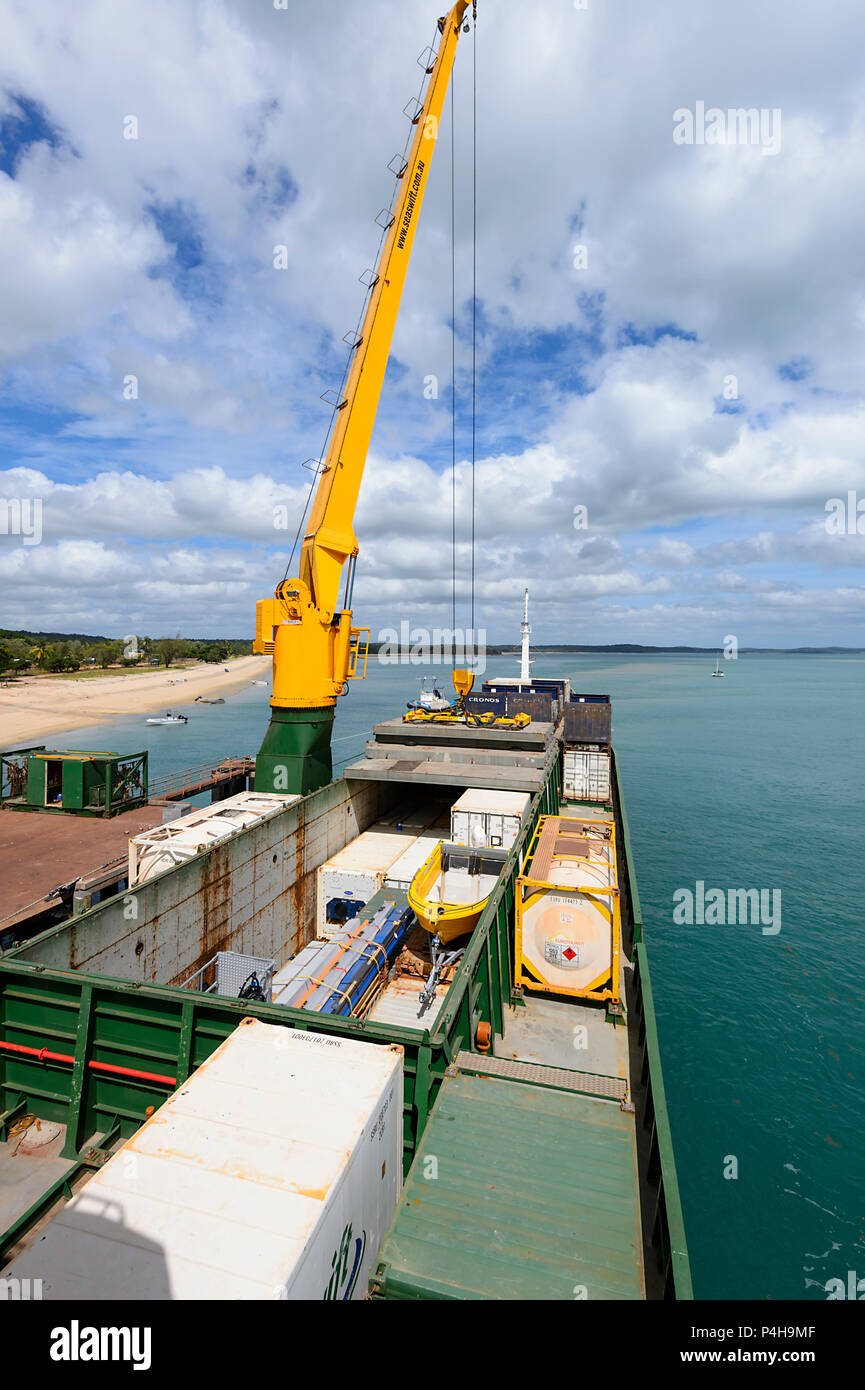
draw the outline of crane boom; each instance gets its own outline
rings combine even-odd
[[[337,404],[334,423],[301,551],[298,576],[282,581],[273,598],[257,604],[255,652],[273,652],[272,719],[256,763],[256,790],[308,793],[332,779],[330,740],[336,700],[356,671],[362,632],[353,627],[349,583],[345,608],[339,609],[339,588],[346,560],[353,565],[358,552],[353,519],[391,347],[399,307],[464,15],[471,0],[459,0],[439,23],[441,37],[422,103],[413,120],[415,130],[405,167],[398,172],[400,188],[374,277],[360,333],[354,344],[344,398]]]

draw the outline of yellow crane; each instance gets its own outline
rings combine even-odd
[[[335,420],[301,550],[298,576],[281,581],[273,598],[257,603],[254,651],[273,654],[271,721],[256,762],[256,791],[309,793],[332,779],[331,736],[336,702],[350,679],[363,678],[370,631],[352,626],[351,597],[358,546],[353,527],[354,513],[388,360],[394,329],[460,34],[470,0],[459,0],[438,23],[440,42],[426,69],[429,78],[423,99],[413,117],[415,131],[404,167],[397,170],[399,190],[371,286],[366,312],[352,352],[344,397],[336,405]],[[339,588],[348,561],[344,605],[339,607]]]

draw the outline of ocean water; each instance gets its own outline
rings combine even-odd
[[[862,1154],[865,1139],[863,989],[865,962],[865,821],[863,699],[865,658],[821,656],[746,656],[724,663],[725,680],[712,680],[709,657],[538,657],[535,675],[567,674],[577,689],[611,694],[614,735],[629,816],[659,1021],[664,1077],[697,1298],[825,1299],[828,1279],[865,1278],[865,1218]],[[47,741],[57,746],[150,752],[151,775],[257,749],[268,721],[268,689],[249,686],[217,706],[174,705],[191,717],[185,728],[149,728],[140,715]],[[341,702],[334,731],[334,771],[359,757],[372,724],[395,714],[418,692],[420,668],[371,665],[367,677]],[[764,889],[769,910],[762,923],[678,924],[673,907],[700,882],[709,889]],[[487,675],[515,673],[514,658],[490,659]]]

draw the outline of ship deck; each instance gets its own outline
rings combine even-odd
[[[405,1071],[403,1111],[405,1210],[416,1192],[427,1227],[406,1255],[405,1284],[372,1281],[373,1298],[574,1298],[578,1286],[591,1298],[691,1297],[690,1278],[661,1075],[653,1007],[626,824],[611,752],[612,803],[561,805],[562,728],[551,724],[506,731],[447,726],[408,726],[395,719],[377,727],[366,757],[338,780],[135,889],[136,917],[130,923],[111,899],[0,958],[0,1129],[23,1111],[66,1125],[79,1147],[71,1164],[59,1151],[26,1157],[0,1143],[0,1265],[33,1236],[60,1196],[103,1157],[79,1142],[98,1128],[115,1142],[134,1133],[148,1111],[199,1068],[245,1016],[310,1032],[402,1048]],[[316,937],[317,872],[329,859],[404,801],[408,781],[416,804],[440,786],[522,789],[525,778],[538,779],[527,822],[461,958],[422,1018],[417,1012],[424,967],[398,956],[364,1017],[345,1017],[175,987],[217,951],[233,950],[284,961]],[[514,975],[514,903],[519,871],[540,816],[570,813],[582,819],[615,816],[622,906],[623,1012],[592,1001],[519,988]],[[124,817],[82,824],[10,811],[0,821],[33,845],[33,827],[74,840],[129,836]],[[422,1163],[430,1153],[448,1161],[447,1182],[426,1183]],[[39,850],[54,885],[62,876],[58,856]],[[139,830],[159,808],[127,813]],[[109,857],[103,841],[93,859]]]
[[[46,910],[46,896],[59,886],[64,886],[119,859],[126,859],[129,837],[163,823],[162,807],[142,806],[108,819],[64,815],[49,811],[0,809],[0,882],[2,890],[0,929],[6,930]]]
[[[627,1082],[630,1075],[627,1027],[608,1024],[603,1007],[573,1000],[561,1000],[542,995],[526,995],[523,1005],[506,1010],[504,1036],[496,1040],[494,1054],[497,1058],[595,1074]]]
[[[525,1068],[507,1077],[489,1073],[473,1054],[460,1053],[449,1072],[424,1136],[425,1152],[436,1160],[435,1182],[416,1164],[408,1178],[396,1216],[383,1245],[374,1277],[374,1295],[388,1298],[534,1301],[641,1300],[645,1292],[633,1117],[613,1101],[536,1079],[537,1069]]]

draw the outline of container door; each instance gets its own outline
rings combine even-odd
[[[512,847],[518,836],[522,823],[521,818],[516,816],[507,816],[502,818],[503,822],[502,847],[508,849]]]
[[[493,815],[491,814],[488,819],[488,837],[486,842],[489,846],[498,848],[502,847],[504,843],[505,825],[505,818],[500,815]]]

